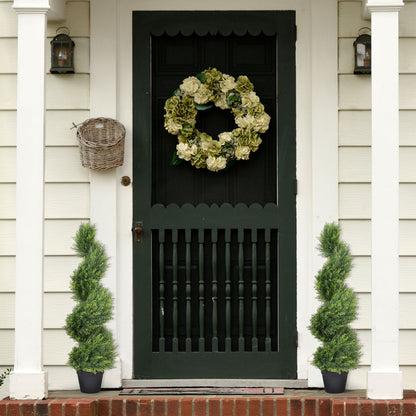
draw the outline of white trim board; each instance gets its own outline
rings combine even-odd
[[[116,101],[113,92],[104,101],[91,98],[91,114],[96,115],[108,105],[111,114],[126,126],[125,164],[114,173],[109,199],[116,203],[116,219],[111,218],[110,235],[116,228],[117,242],[111,260],[116,270],[111,275],[109,285],[117,289],[116,329],[122,368],[122,379],[131,379],[133,371],[132,270],[132,186],[124,187],[119,183],[122,176],[132,176],[132,10],[295,10],[298,32],[296,49],[297,71],[297,174],[298,182],[297,213],[297,288],[297,317],[299,337],[298,360],[298,379],[308,379],[308,363],[316,345],[307,328],[310,316],[316,307],[313,279],[314,272],[319,268],[322,262],[315,249],[316,239],[324,223],[338,219],[338,158],[337,139],[338,133],[337,108],[337,3],[332,0],[260,0],[254,3],[248,0],[215,1],[200,4],[190,0],[180,0],[173,3],[168,0],[104,0],[91,0],[91,22],[92,38],[96,34],[97,44],[92,43],[91,66],[91,97],[100,97],[103,93],[103,84],[92,79],[106,80],[106,84],[116,88]],[[112,37],[106,52],[107,65],[101,65],[93,50],[98,47],[100,27],[117,38],[116,48]],[[99,192],[91,191],[91,212],[104,212],[102,198]],[[96,175],[91,175],[91,187],[101,186]],[[325,88],[317,87],[325,83]],[[111,17],[108,9],[114,13]],[[321,18],[326,22],[323,26]]]

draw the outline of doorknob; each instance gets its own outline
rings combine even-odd
[[[143,222],[141,221],[137,221],[134,226],[135,238],[136,243],[140,243],[141,241],[143,230]]]

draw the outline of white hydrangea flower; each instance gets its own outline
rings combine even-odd
[[[251,108],[258,104],[260,101],[259,97],[258,97],[254,91],[249,92],[251,93],[245,94],[241,94],[242,102],[242,104],[244,107]]]
[[[222,145],[226,143],[227,142],[231,142],[233,140],[233,136],[232,132],[223,132],[218,135],[220,144]]]
[[[199,88],[195,94],[194,95],[194,99],[195,103],[200,104],[206,104],[210,99],[212,94],[211,93],[211,92],[207,86],[203,84],[201,84]]]
[[[197,154],[197,146],[195,145],[190,146],[186,143],[178,143],[176,147],[178,157],[184,160],[189,161],[193,155]]]
[[[253,129],[259,133],[263,133],[267,131],[269,127],[269,125],[271,118],[267,113],[263,113],[260,117],[255,118],[253,124]]]
[[[219,107],[221,109],[225,110],[230,108],[227,103],[226,99],[226,95],[225,94],[221,94],[221,96],[215,102],[215,106]]]
[[[235,119],[236,124],[241,128],[247,128],[253,126],[255,119],[253,115],[248,114],[244,117],[240,116]]]
[[[250,149],[248,146],[237,146],[235,150],[235,153],[236,159],[241,160],[247,160],[249,159]]]
[[[216,172],[225,168],[227,163],[227,159],[223,157],[219,157],[215,158],[216,157],[209,156],[206,161],[207,167],[210,170]]]
[[[171,118],[170,118],[165,121],[165,127],[168,132],[175,135],[178,134],[182,127],[182,124],[178,122]]]
[[[223,74],[223,80],[219,82],[221,92],[225,93],[224,94],[231,90],[235,88],[236,82],[235,84],[235,79],[234,77],[227,74]]]
[[[201,82],[196,77],[192,76],[189,77],[183,80],[182,84],[180,86],[181,91],[187,94],[192,96],[197,92],[201,85]]]

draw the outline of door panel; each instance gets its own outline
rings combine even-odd
[[[134,370],[136,378],[296,378],[296,197],[294,191],[295,169],[295,113],[294,12],[135,12],[133,16],[133,63],[134,219],[144,223],[142,243],[134,243]],[[173,167],[169,163],[178,140],[163,129],[164,102],[187,76],[194,75],[209,67],[216,67],[225,74],[248,75],[272,120],[269,130],[262,135],[263,143],[248,161],[240,162],[223,172],[217,173],[195,168],[186,162]],[[214,136],[234,128],[234,118],[224,110],[209,110],[198,113],[197,128]]]

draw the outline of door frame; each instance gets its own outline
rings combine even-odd
[[[105,283],[112,289],[115,297],[115,318],[111,324],[119,346],[119,356],[122,364],[121,377],[126,380],[131,379],[133,370],[132,275],[132,188],[120,185],[121,176],[132,176],[132,55],[132,10],[295,10],[297,27],[296,62],[296,76],[297,174],[298,184],[297,207],[297,322],[299,338],[298,359],[298,380],[308,380],[308,386],[320,386],[320,373],[309,363],[317,343],[308,330],[309,319],[317,305],[312,278],[323,262],[315,249],[317,239],[324,222],[338,220],[338,97],[337,70],[337,3],[332,0],[259,0],[255,2],[247,0],[230,0],[226,3],[214,2],[202,8],[190,0],[176,2],[174,8],[168,0],[91,0],[91,45],[90,106],[91,116],[106,116],[115,117],[127,127],[124,166],[106,174],[90,174],[91,198],[91,220],[97,225],[99,237],[110,250],[111,264]],[[108,373],[108,386],[116,386],[118,371]],[[110,205],[110,209],[102,210],[103,194]],[[103,82],[107,86],[103,92]]]

